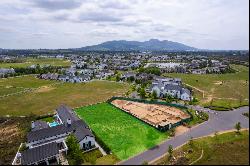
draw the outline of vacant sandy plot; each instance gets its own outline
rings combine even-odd
[[[158,127],[158,125],[163,126],[167,125],[168,124],[174,124],[182,120],[191,117],[186,113],[177,108],[164,105],[150,104],[148,104],[137,102],[122,100],[117,100],[119,99],[112,101],[112,104],[121,109],[127,112],[156,127]]]

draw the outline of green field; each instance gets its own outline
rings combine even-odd
[[[53,58],[24,58],[24,62],[22,63],[0,63],[0,68],[13,68],[24,67],[28,67],[32,65],[37,65],[35,64],[44,65],[58,66],[62,66],[66,67],[71,65],[70,61],[68,60]]]
[[[194,94],[200,101],[200,103],[206,106],[210,105],[213,106],[221,106],[227,108],[238,107],[242,105],[248,105],[249,95],[249,71],[248,67],[237,65],[232,65],[232,68],[236,70],[236,73],[218,74],[208,74],[204,75],[194,74],[184,74],[172,73],[164,74],[164,76],[177,77],[181,78],[185,84],[193,86]],[[204,91],[204,97],[202,96]]]
[[[241,131],[241,134],[237,134],[236,132],[232,132],[221,134],[211,137],[207,137],[195,140],[192,146],[188,143],[174,151],[173,155],[178,159],[177,161],[179,164],[182,163],[182,165],[188,165],[195,161],[199,159],[198,161],[192,164],[203,165],[249,165],[249,130],[245,131]],[[166,165],[170,164],[168,160],[168,155],[154,163],[155,164],[162,165]],[[182,153],[186,152],[185,156],[186,160],[180,158],[180,154],[184,154]],[[203,156],[202,154],[203,149]],[[178,165],[177,163],[174,164]]]
[[[75,110],[78,115],[85,121],[87,122],[90,127],[97,135],[112,151],[112,153],[116,155],[119,159],[123,160],[140,153],[159,143],[168,137],[166,133],[162,133],[150,126],[133,117],[114,107],[108,103],[103,103],[80,108]]]
[[[32,113],[37,115],[41,115],[51,113],[61,104],[66,104],[72,107],[78,107],[105,101],[113,96],[120,95],[124,94],[127,90],[128,86],[127,84],[113,82],[103,81],[94,81],[87,83],[79,83],[75,84],[71,83],[64,83],[57,81],[53,81],[37,79],[32,76],[23,76],[25,77],[2,79],[0,79],[0,87],[5,87],[0,89],[0,94],[7,94],[15,92],[20,89],[14,87],[32,88],[36,88],[40,87],[40,89],[35,89],[31,92],[9,96],[4,98],[0,98],[0,116],[7,115],[18,116],[29,115]],[[8,91],[6,87],[12,87],[14,89]]]

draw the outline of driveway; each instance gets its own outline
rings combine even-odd
[[[181,135],[172,138],[167,140],[161,144],[154,147],[144,152],[125,161],[118,163],[120,165],[140,165],[145,161],[149,162],[154,160],[160,157],[166,153],[169,146],[170,145],[172,145],[174,149],[175,148],[182,145],[188,141],[189,141],[191,137],[196,138],[209,135],[215,133],[217,130],[217,132],[234,129],[234,127],[237,122],[241,122],[242,129],[243,128],[249,128],[249,118],[246,117],[242,115],[242,113],[249,112],[249,107],[243,107],[236,109],[232,111],[215,111],[205,108],[198,106],[189,106],[195,110],[198,110],[206,112],[209,114],[209,120],[197,126],[190,129],[186,132]]]

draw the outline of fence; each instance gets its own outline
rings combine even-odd
[[[182,110],[186,110],[184,111],[189,114],[190,117],[185,119],[183,119],[176,123],[172,124],[168,124],[164,126],[157,126],[157,127],[147,122],[146,122],[139,118],[125,111],[124,112],[128,114],[145,123],[161,131],[166,131],[176,127],[183,124],[184,123],[186,123],[192,120],[193,119],[193,115],[189,112],[187,107],[178,105],[176,104],[172,104],[164,102],[154,101],[145,100],[141,99],[134,99],[122,97],[113,97],[109,99],[108,98],[107,103],[108,103],[117,108],[121,110],[123,109],[117,107],[111,103],[112,101],[117,99],[119,100],[123,100],[130,101],[139,102],[147,104],[153,104],[164,105],[178,108]]]

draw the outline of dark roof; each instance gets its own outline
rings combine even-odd
[[[47,122],[42,121],[38,120],[33,122],[35,123],[34,124],[35,126],[32,130],[32,131],[39,130],[44,128],[48,128],[49,127],[47,123]]]
[[[31,149],[26,150],[22,152],[21,153],[21,161],[22,165],[33,164],[35,162],[37,162],[46,159],[46,158],[54,156],[59,153],[60,148],[56,142],[52,142],[54,143],[51,143],[36,147]]]
[[[67,119],[71,119],[72,123],[74,121],[80,120],[79,119],[72,109],[71,109],[68,107],[64,105],[61,105],[60,107],[56,109],[58,115],[64,124],[68,123],[67,122]]]
[[[31,142],[40,140],[54,136],[62,134],[74,132],[72,133],[78,132],[75,134],[78,140],[79,141],[80,141],[86,136],[93,136],[87,124],[81,120],[77,120],[79,121],[73,121],[71,126],[62,125],[58,125],[58,126],[46,128],[34,131],[29,132],[27,136],[27,142]]]
[[[30,142],[36,141],[47,138],[58,135],[65,133],[69,133],[72,129],[69,127],[64,126],[66,125],[60,125],[53,127],[45,128],[38,130],[32,131],[27,134],[27,141]]]
[[[164,89],[167,90],[172,90],[181,91],[182,89],[182,87],[178,85],[168,84],[166,85],[165,85]]]
[[[79,142],[85,138],[87,136],[94,137],[94,136],[90,130],[91,129],[83,128],[85,127],[81,127],[77,128],[75,132],[74,133],[74,134]]]
[[[182,89],[181,93],[184,94],[182,93],[187,93],[190,97],[191,93],[190,90],[186,88],[182,88]]]
[[[136,74],[137,73],[131,72],[127,72],[123,74],[122,77],[129,77],[134,76],[135,78]]]

